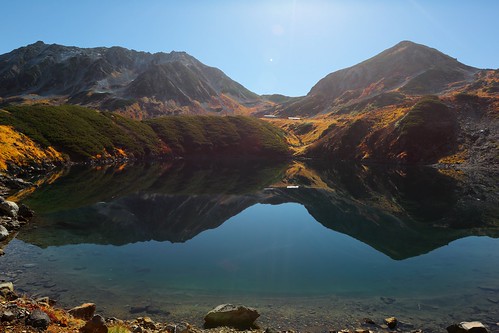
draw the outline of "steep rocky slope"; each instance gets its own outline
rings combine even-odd
[[[82,48],[37,42],[0,56],[0,97],[5,99],[4,103],[15,101],[28,101],[57,103],[66,102],[121,112],[138,118],[169,114],[211,112],[229,114],[250,112],[253,107],[264,103],[262,99],[225,75],[221,70],[206,65],[184,52],[158,53],[153,54],[116,47]]]
[[[331,73],[319,81],[303,99],[286,103],[276,109],[278,114],[308,116],[331,113],[348,113],[354,105],[366,101],[375,102],[379,106],[395,104],[413,95],[440,94],[446,91],[461,87],[472,81],[474,74],[478,72],[478,69],[465,65],[435,49],[408,41],[403,41],[394,46],[367,60],[351,67]],[[392,91],[396,91],[399,93],[385,94]]]

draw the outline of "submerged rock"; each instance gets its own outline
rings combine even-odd
[[[76,318],[86,320],[90,320],[93,316],[95,312],[97,306],[93,303],[85,303],[81,305],[73,308],[68,311],[69,314]]]
[[[26,320],[26,324],[33,327],[38,328],[45,329],[50,325],[51,321],[48,315],[44,312],[38,309],[36,309],[30,314]]]
[[[372,325],[376,325],[376,324],[372,319],[368,318],[364,318],[363,321],[364,324]]]
[[[242,306],[235,306],[231,304],[222,304],[211,310],[205,317],[205,326],[208,327],[229,326],[243,329],[251,327],[254,323],[254,322],[260,315],[255,309]]]
[[[447,328],[448,333],[488,333],[488,331],[482,323],[480,322],[474,321],[476,322],[460,322],[462,323],[452,325],[448,327]]]

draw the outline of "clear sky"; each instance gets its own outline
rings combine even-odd
[[[499,68],[499,0],[472,0],[468,1],[452,0],[350,0],[327,1],[323,0],[260,0],[238,1],[216,0],[134,0],[6,0],[1,2],[0,54],[37,41],[82,47],[119,46],[149,52],[186,51],[207,65],[219,68],[232,78],[256,93],[278,93],[294,96],[306,94],[317,81],[329,73],[358,63],[405,39],[436,48],[466,64],[482,68]]]

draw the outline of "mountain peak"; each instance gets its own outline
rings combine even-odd
[[[404,53],[411,53],[416,54],[421,57],[426,56],[446,57],[448,59],[455,59],[448,56],[438,50],[425,45],[416,43],[408,40],[405,40],[398,43],[392,47],[380,53],[371,59],[378,57],[387,56],[391,54]],[[417,58],[413,60],[418,60]]]
[[[453,80],[459,76],[462,80],[469,78],[471,74],[477,72],[475,68],[462,64],[455,59],[433,48],[405,40],[365,61],[351,67],[331,73],[317,83],[311,90],[309,95],[320,95],[325,97],[329,100],[333,100],[340,96],[347,91],[358,91],[359,95],[366,96],[365,89],[372,89],[374,94],[399,88],[403,86],[410,80],[430,70],[437,71],[439,76],[450,76]],[[444,82],[440,88],[444,89],[448,82]],[[426,93],[438,93],[438,90]]]
[[[395,48],[405,47],[412,46],[425,46],[421,44],[418,44],[409,40],[404,40],[402,41],[401,41],[394,46],[392,47]]]
[[[28,47],[31,46],[40,46],[47,45],[42,41],[40,40],[36,42],[28,45]]]

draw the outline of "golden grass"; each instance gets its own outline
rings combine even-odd
[[[38,163],[45,161],[64,161],[63,155],[51,147],[44,149],[39,146],[28,137],[21,133],[17,132],[10,126],[0,125],[0,171],[6,171],[9,162],[20,166],[23,166],[33,162]]]
[[[312,118],[314,119],[305,118],[300,120],[278,119],[271,119],[263,118],[263,119],[280,128],[285,132],[287,143],[296,154],[302,151],[309,145],[318,140],[325,130],[327,130],[330,125],[339,123],[340,122],[336,119]],[[299,124],[311,123],[312,129],[302,134],[298,133],[295,129]]]
[[[439,159],[438,163],[445,164],[460,164],[464,163],[468,160],[469,156],[468,155],[468,151],[463,149],[460,146],[460,150],[456,153],[448,156],[442,157],[444,158]]]

